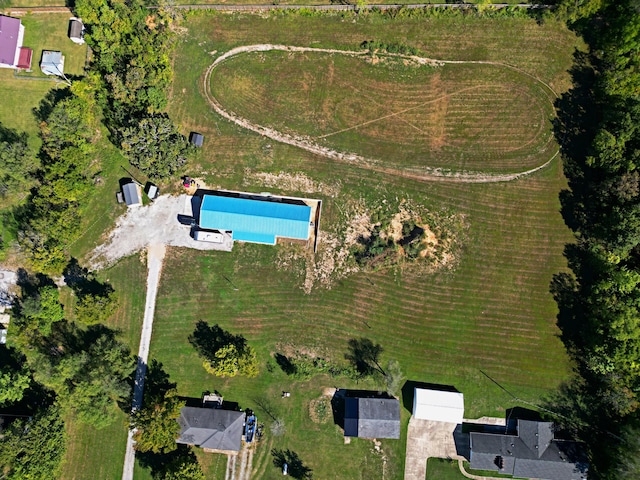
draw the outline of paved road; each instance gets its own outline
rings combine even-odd
[[[150,245],[147,251],[148,274],[147,281],[147,291],[143,324],[138,355],[138,363],[136,373],[132,408],[132,412],[138,410],[142,405],[144,383],[148,359],[157,292],[164,257],[167,248],[161,244]],[[135,456],[133,437],[133,430],[129,430],[123,469],[122,480],[132,480],[133,476]]]

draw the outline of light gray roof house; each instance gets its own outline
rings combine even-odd
[[[532,478],[544,480],[583,480],[587,478],[588,465],[580,442],[555,439],[554,434],[553,424],[549,422],[542,422],[517,419],[517,431],[515,435],[472,432],[470,436],[470,447],[471,451],[470,464],[472,469],[497,471],[502,474],[508,474],[520,478]]]
[[[42,57],[40,65],[42,72],[47,75],[62,76],[64,75],[64,62],[65,58],[60,51],[48,51],[46,50],[42,52]]]
[[[181,444],[196,445],[208,451],[235,454],[240,451],[242,435],[244,430],[245,412],[209,408],[193,407],[183,407],[178,422],[181,428],[180,435],[176,442]]]
[[[385,398],[354,398],[346,397],[345,402],[344,435],[350,437],[373,438],[387,438],[400,439],[400,408],[399,401],[393,398],[389,399]]]

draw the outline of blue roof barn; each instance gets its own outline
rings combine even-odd
[[[248,198],[239,196],[222,196],[204,194],[200,210],[199,226],[204,229],[227,231],[231,231],[234,240],[271,245],[275,245],[278,238],[305,240],[310,238],[311,215],[312,211],[311,207],[302,202],[290,203],[265,199]]]

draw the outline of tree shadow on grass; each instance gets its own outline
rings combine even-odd
[[[218,325],[209,326],[205,321],[198,321],[195,330],[188,338],[189,341],[203,358],[209,358],[222,347],[229,345],[233,345],[240,351],[244,351],[247,345],[246,340],[242,335],[234,335],[223,329]]]
[[[313,478],[312,469],[306,466],[299,457],[296,452],[289,450],[273,449],[271,453],[273,457],[273,462],[274,466],[284,472],[285,465],[286,465],[287,473],[291,478],[302,480],[304,479],[309,480]]]
[[[177,474],[181,466],[188,464],[198,464],[198,461],[191,447],[186,445],[177,445],[176,450],[166,453],[161,453],[157,454],[150,452],[136,452],[136,458],[142,467],[150,471],[153,479],[163,479],[170,474]],[[186,477],[173,476],[169,478],[188,478]]]
[[[376,344],[367,338],[362,337],[358,339],[350,339],[348,342],[348,349],[344,356],[351,364],[358,373],[360,377],[364,377],[371,376],[377,373],[386,374],[379,364],[379,358],[384,349],[380,344]]]

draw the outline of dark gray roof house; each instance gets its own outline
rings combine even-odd
[[[245,412],[209,408],[195,407],[183,407],[178,422],[181,428],[179,438],[175,441],[178,443],[199,446],[208,452],[219,453],[236,454],[240,451],[245,419]]]
[[[373,438],[385,438],[400,439],[400,409],[399,400],[392,398],[352,398],[346,397],[345,402],[344,431],[344,435],[350,437]]]
[[[517,430],[515,435],[472,432],[470,436],[470,465],[472,469],[497,471],[502,474],[507,474],[520,478],[533,478],[543,480],[587,480],[588,465],[580,442],[556,439],[554,435],[554,428],[552,422],[542,422],[517,419]]]
[[[130,207],[142,205],[141,195],[140,188],[135,182],[131,182],[126,184],[122,185],[122,191],[124,196],[124,200],[127,206]]]

